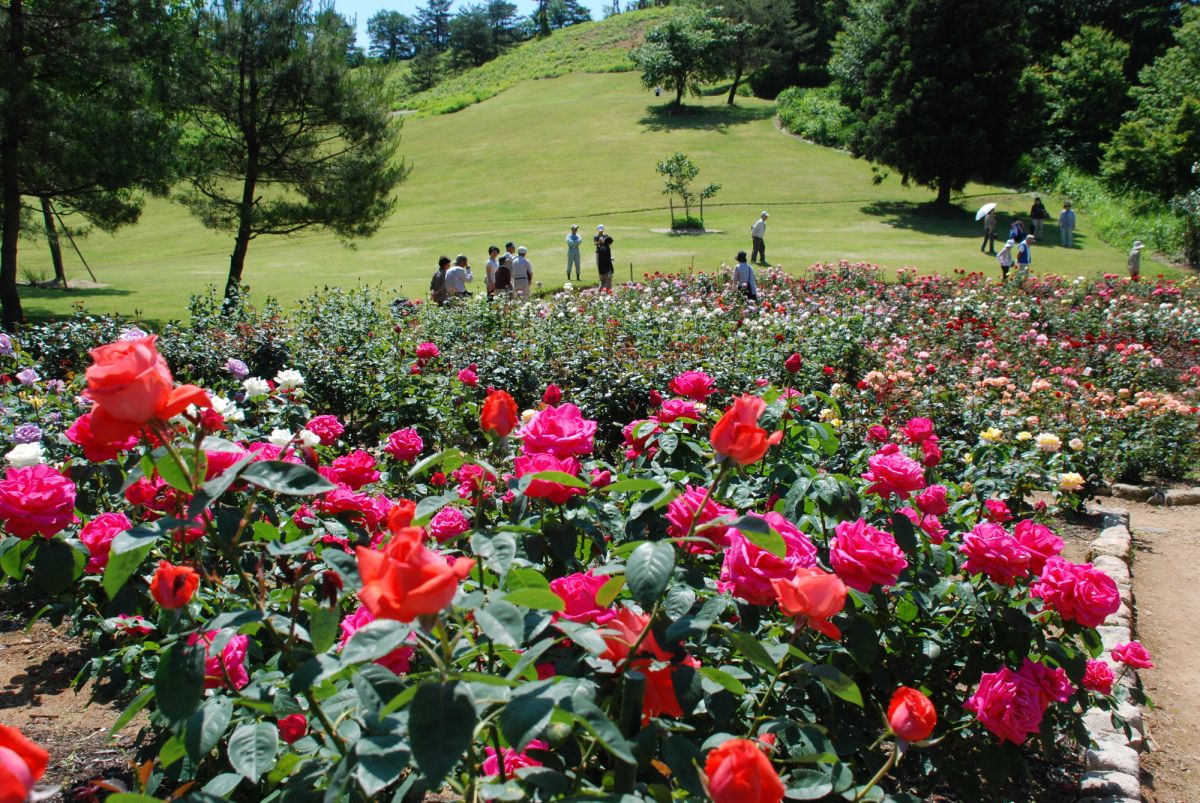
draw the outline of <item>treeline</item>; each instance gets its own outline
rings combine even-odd
[[[391,113],[382,71],[356,68],[353,26],[330,8],[300,0],[7,0],[0,4],[0,290],[4,328],[13,329],[24,319],[17,285],[18,245],[23,233],[48,237],[54,258],[60,226],[92,226],[109,231],[137,221],[147,194],[167,196],[182,204],[207,227],[232,234],[233,244],[226,290],[227,304],[237,305],[247,250],[256,238],[324,228],[347,240],[373,234],[394,208],[393,190],[408,172],[397,154],[399,122]]]
[[[932,188],[943,205],[970,180],[1034,182],[1049,189],[1090,180],[1097,192],[1120,194],[1140,214],[1174,218],[1173,231],[1156,238],[1167,254],[1200,263],[1200,6],[1174,0],[807,0],[707,0],[651,30],[634,55],[646,87],[667,87],[680,105],[685,94],[719,81],[731,81],[728,98],[731,104],[744,78],[757,94],[771,97],[791,85],[781,102],[781,119],[794,131],[821,143],[840,146],[909,182]]]

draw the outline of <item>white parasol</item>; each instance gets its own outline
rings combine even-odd
[[[996,208],[997,204],[995,203],[988,203],[980,207],[976,214],[975,218],[976,222],[980,220],[991,211]]]

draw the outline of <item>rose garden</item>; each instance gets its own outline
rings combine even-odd
[[[975,275],[882,277],[873,266],[841,264],[762,276],[760,302],[749,305],[707,274],[649,275],[612,293],[565,289],[528,304],[475,302],[456,308],[389,302],[369,291],[327,291],[290,309],[246,304],[230,318],[213,299],[196,299],[188,322],[147,332],[132,321],[79,315],[0,339],[2,433],[13,444],[0,488],[0,567],[12,606],[77,633],[89,651],[76,685],[105,681],[123,710],[113,729],[137,731],[127,773],[96,786],[115,801],[188,800],[822,800],[998,799],[1029,780],[1032,763],[1069,764],[1090,744],[1083,715],[1144,702],[1134,669],[1152,670],[1153,659],[1137,640],[1104,647],[1096,629],[1124,605],[1116,583],[1092,564],[1067,559],[1058,529],[1110,482],[1183,480],[1198,458],[1200,295],[1194,282],[1040,279],[1002,287]],[[48,754],[15,729],[0,727],[0,801],[37,796]]]

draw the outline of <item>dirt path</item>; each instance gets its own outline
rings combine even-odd
[[[1137,638],[1149,649],[1157,668],[1141,672],[1144,688],[1156,707],[1146,713],[1146,722],[1153,749],[1142,756],[1143,794],[1147,803],[1193,803],[1200,799],[1200,666],[1200,575],[1200,507],[1165,508],[1116,499],[1105,500],[1101,503],[1130,510],[1135,549],[1133,572]]]

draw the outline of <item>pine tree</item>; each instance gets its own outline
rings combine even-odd
[[[449,44],[451,16],[450,9],[453,0],[428,0],[427,4],[419,9],[415,18],[415,25],[418,36],[426,41],[438,52],[442,52],[446,50]]]
[[[414,23],[408,16],[396,11],[381,10],[368,19],[367,29],[370,42],[369,51],[372,57],[388,62],[411,58],[414,51],[413,35],[414,31]]]

